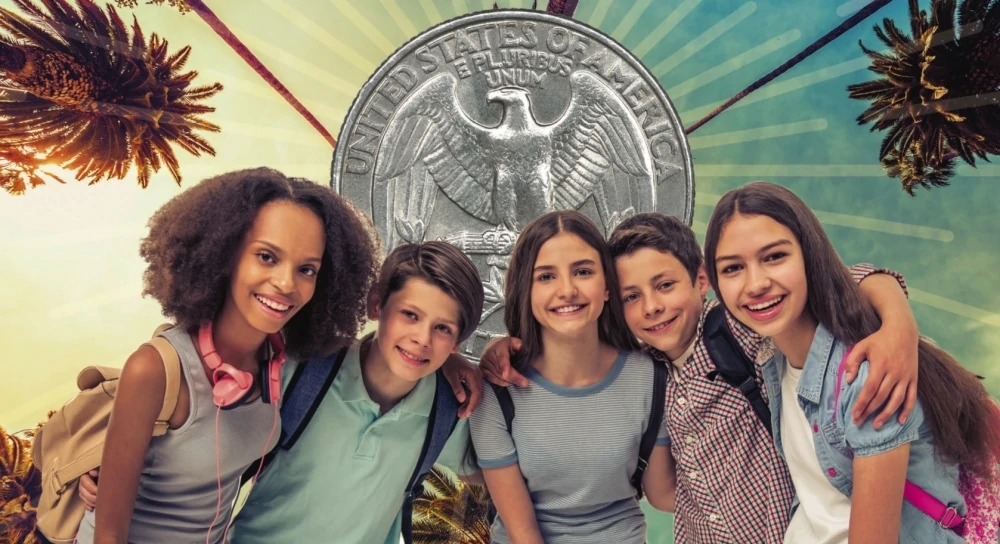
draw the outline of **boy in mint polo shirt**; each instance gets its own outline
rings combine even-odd
[[[369,318],[378,321],[378,330],[350,346],[341,367],[315,413],[290,450],[280,449],[261,476],[231,526],[231,542],[242,544],[285,542],[343,542],[399,544],[404,490],[421,453],[437,385],[435,373],[474,330],[483,307],[483,288],[475,265],[455,247],[439,241],[400,246],[387,257],[368,300]],[[466,419],[458,422],[437,461],[462,477],[479,476],[476,467],[468,463],[469,435]],[[295,368],[283,372],[287,384]]]

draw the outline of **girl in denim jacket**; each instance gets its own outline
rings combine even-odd
[[[848,273],[814,214],[789,190],[769,183],[753,183],[726,194],[718,203],[707,228],[705,250],[709,278],[720,299],[736,319],[772,341],[778,352],[764,363],[762,371],[769,400],[776,445],[788,463],[797,496],[785,542],[960,542],[989,538],[996,543],[997,491],[997,454],[1000,450],[1000,412],[976,377],[930,341],[919,341],[919,403],[903,424],[893,418],[877,430],[870,419],[857,426],[849,411],[868,374],[865,364],[851,385],[842,377],[841,362],[852,345],[879,328],[879,319]],[[976,496],[973,510],[966,501]]]

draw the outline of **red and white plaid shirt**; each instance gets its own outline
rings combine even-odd
[[[710,380],[707,375],[716,370],[701,336],[706,314],[719,302],[712,300],[704,305],[693,350],[681,368],[672,371],[667,385],[665,418],[671,439],[671,452],[676,464],[677,482],[674,539],[676,543],[781,543],[790,518],[794,489],[784,461],[778,452],[768,431],[760,421],[745,397],[722,379]],[[752,361],[756,359],[765,340],[727,315],[733,334]],[[890,273],[906,288],[902,277],[893,272],[862,263],[850,268],[856,282],[873,273]],[[662,352],[649,348],[651,356],[670,363]],[[764,385],[758,367],[758,381],[763,391]]]

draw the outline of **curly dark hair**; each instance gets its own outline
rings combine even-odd
[[[239,247],[261,208],[267,203],[280,200],[292,202],[312,210],[323,222],[325,233],[325,247],[313,297],[288,323],[284,328],[288,352],[301,357],[311,356],[330,346],[352,341],[366,319],[365,298],[377,274],[377,240],[369,220],[342,197],[329,188],[304,179],[287,177],[274,169],[256,168],[231,172],[207,179],[174,197],[153,214],[149,222],[149,235],[142,241],[139,253],[149,263],[144,275],[144,295],[150,295],[161,304],[163,314],[185,328],[216,317],[223,306]]]

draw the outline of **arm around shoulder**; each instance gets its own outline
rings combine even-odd
[[[111,414],[102,456],[101,473],[98,483],[98,491],[101,501],[96,513],[95,543],[127,543],[130,522],[134,507],[139,480],[155,421],[161,409],[166,386],[166,376],[162,359],[153,347],[142,346],[128,358],[122,370]]]
[[[875,417],[871,416],[857,423],[851,416],[858,398],[862,394],[865,385],[870,377],[870,364],[861,364],[857,377],[853,383],[848,384],[844,383],[837,408],[837,420],[844,429],[846,442],[857,457],[872,456],[892,450],[919,438],[919,428],[923,420],[923,412],[918,402],[906,423],[900,423],[895,418],[891,418],[880,428],[874,427]]]

